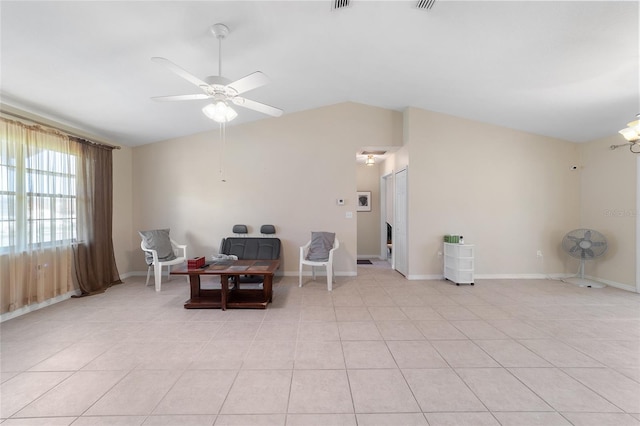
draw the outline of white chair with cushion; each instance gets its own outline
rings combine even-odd
[[[179,244],[170,238],[169,233],[169,229],[157,229],[159,230],[138,231],[142,239],[141,244],[141,248],[145,253],[145,259],[148,266],[147,277],[145,285],[149,285],[149,280],[152,267],[154,271],[155,287],[155,291],[161,291],[162,267],[168,267],[169,280],[171,278],[170,273],[171,266],[181,264],[187,260],[186,247],[188,246]],[[189,281],[187,275],[187,282]]]
[[[339,247],[339,241],[334,233],[326,232],[312,232],[312,238],[308,243],[300,248],[299,281],[299,287],[302,287],[302,279],[303,265],[309,265],[312,269],[312,277],[315,281],[315,267],[326,267],[327,277],[327,285],[328,291],[332,291],[332,284],[335,279],[335,272],[333,266],[334,253]]]

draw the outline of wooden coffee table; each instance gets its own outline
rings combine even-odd
[[[265,309],[268,303],[272,302],[272,289],[273,277],[279,266],[279,260],[237,260],[218,263],[212,263],[203,268],[190,269],[186,266],[181,266],[171,271],[171,275],[189,275],[191,298],[185,302],[184,307],[188,309],[219,308],[223,310],[230,308],[252,308]],[[237,277],[233,282],[240,283],[240,277],[246,275],[263,276],[263,289],[254,289],[242,288],[242,284],[236,284],[234,289],[229,289],[229,282],[231,277]],[[221,289],[202,289],[200,277],[209,275],[220,276]]]

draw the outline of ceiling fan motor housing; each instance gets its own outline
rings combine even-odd
[[[239,95],[267,84],[269,80],[267,76],[259,71],[254,72],[234,81],[222,77],[222,41],[229,33],[229,28],[220,22],[210,27],[211,33],[218,39],[219,47],[218,75],[206,77],[203,81],[165,58],[153,57],[152,61],[160,63],[179,76],[200,88],[203,93],[199,94],[180,95],[156,97],[152,99],[159,101],[174,101],[212,99],[214,103],[206,106],[203,110],[206,116],[216,121],[217,115],[209,108],[222,103],[226,106],[225,110],[231,110],[234,114],[225,114],[224,123],[232,120],[238,115],[229,106],[229,102],[276,118],[282,115],[282,110],[263,103],[244,98]]]
[[[229,33],[229,28],[225,25],[221,23],[217,23],[217,24],[212,25],[210,29],[211,33],[217,38],[220,39],[224,39]]]

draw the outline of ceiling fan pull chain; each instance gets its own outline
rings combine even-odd
[[[225,148],[226,146],[226,123],[223,122],[219,123],[221,146],[219,171],[221,182],[226,182],[226,179],[224,169]]]
[[[222,37],[217,37],[218,41],[219,48],[218,53],[219,53],[218,64],[219,64],[218,71],[218,76],[221,77],[222,75]]]

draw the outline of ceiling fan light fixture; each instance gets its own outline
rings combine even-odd
[[[211,33],[217,38],[219,46],[218,53],[218,75],[208,77],[204,80],[197,77],[165,58],[153,56],[152,61],[163,65],[175,74],[199,88],[204,93],[183,95],[152,97],[157,101],[177,101],[211,99],[211,103],[202,108],[203,113],[212,120],[219,123],[228,123],[239,115],[229,104],[233,104],[271,116],[278,117],[284,113],[281,109],[265,104],[238,96],[239,95],[267,84],[269,80],[267,76],[261,72],[257,71],[234,81],[222,77],[222,41],[229,33],[229,29],[225,24],[217,23],[210,28]]]
[[[371,166],[375,165],[375,159],[373,155],[368,155],[367,160],[366,158],[365,163],[367,166]]]
[[[202,110],[205,115],[212,120],[219,123],[226,123],[231,121],[237,117],[237,112],[223,101],[217,101],[217,102],[206,105]]]
[[[640,114],[637,114],[638,119],[627,124],[628,127],[619,131],[620,134],[628,141],[634,143],[638,142],[640,139]]]

